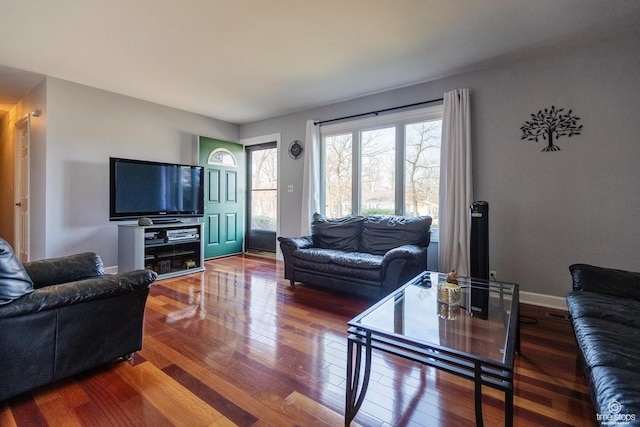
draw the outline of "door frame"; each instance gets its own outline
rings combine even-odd
[[[30,261],[30,135],[31,133],[30,114],[28,114],[15,122],[14,143],[14,243],[13,241],[14,250],[19,260],[24,263]]]
[[[251,227],[254,215],[253,208],[253,199],[254,195],[253,190],[253,160],[255,153],[264,150],[275,150],[276,158],[276,185],[275,189],[276,193],[276,227],[277,229],[278,211],[278,203],[277,198],[278,188],[278,168],[277,163],[278,157],[277,144],[274,140],[269,142],[261,144],[254,144],[245,146],[246,172],[246,181],[245,237],[244,241],[245,245],[245,252],[257,249],[251,246],[253,239],[260,240],[257,236],[269,237],[269,240],[273,235],[273,252],[275,256],[277,244],[277,231],[255,230]],[[264,250],[259,247],[258,250]],[[271,252],[270,248],[268,251]]]
[[[275,134],[264,135],[250,138],[240,139],[239,143],[244,146],[256,145],[276,141],[276,146],[278,162],[277,179],[278,179],[277,200],[277,214],[276,233],[276,237],[280,235],[281,225],[282,199],[281,195],[282,191],[282,183],[281,178],[282,172],[281,163],[281,133],[273,133]],[[276,259],[283,260],[282,253],[280,247],[276,243]]]

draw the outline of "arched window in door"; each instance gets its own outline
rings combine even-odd
[[[211,152],[208,158],[207,163],[210,165],[215,165],[231,167],[237,167],[237,161],[235,156],[228,150],[224,148],[217,148]]]

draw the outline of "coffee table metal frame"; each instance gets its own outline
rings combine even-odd
[[[504,311],[508,323],[505,338],[503,363],[435,344],[420,342],[396,333],[380,330],[361,324],[360,321],[390,299],[395,298],[407,287],[416,285],[433,272],[424,272],[419,275],[373,306],[348,322],[347,374],[346,387],[345,426],[350,425],[364,401],[371,374],[372,353],[374,349],[389,353],[469,379],[474,380],[474,398],[476,425],[483,426],[482,405],[482,387],[487,386],[505,392],[505,426],[511,427],[513,423],[514,373],[514,354],[519,351],[519,288],[518,284],[463,278],[462,282],[498,293],[502,303],[510,302],[510,307]],[[439,273],[443,279],[447,276]],[[511,298],[504,299],[505,294]],[[362,355],[364,351],[364,364]]]

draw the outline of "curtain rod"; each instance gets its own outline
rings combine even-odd
[[[343,120],[370,115],[378,115],[378,114],[396,110],[401,109],[422,105],[431,103],[443,101],[443,98],[436,99],[410,104],[395,107],[379,110],[372,111],[365,113],[358,114],[347,116],[326,120],[314,122],[314,125],[320,125],[331,122]]]

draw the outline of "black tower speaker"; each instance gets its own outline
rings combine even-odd
[[[487,202],[483,201],[478,201],[471,204],[470,208],[471,222],[470,251],[470,276],[476,278],[489,280],[489,244],[488,227],[489,223],[488,212],[489,207]]]
[[[471,222],[470,251],[470,277],[475,278],[489,280],[489,242],[488,227],[489,223],[488,212],[489,207],[487,202],[483,201],[478,201],[471,204],[470,208]],[[482,285],[471,289],[470,302],[470,310],[474,316],[485,318],[488,316],[488,288],[484,289]]]

